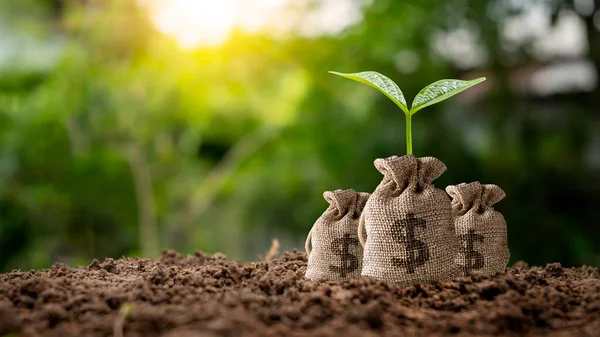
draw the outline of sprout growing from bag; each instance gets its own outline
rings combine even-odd
[[[427,86],[418,93],[409,109],[402,91],[392,80],[379,73],[369,71],[351,74],[332,72],[331,73],[366,84],[377,89],[389,98],[404,112],[406,119],[406,139],[407,155],[400,157],[394,156],[384,159],[375,159],[375,167],[385,176],[367,202],[360,219],[357,233],[364,248],[363,268],[361,275],[406,285],[436,281],[448,280],[458,275],[458,268],[454,261],[459,246],[454,230],[450,200],[447,194],[433,185],[432,181],[438,177],[446,170],[446,166],[438,159],[431,157],[417,158],[412,155],[412,139],[411,116],[426,107],[440,102],[486,79],[481,78],[470,81],[452,80],[441,80]],[[366,231],[367,237],[363,237],[363,225]]]
[[[413,101],[410,110],[407,106],[406,99],[397,84],[387,77],[379,73],[372,71],[368,71],[356,73],[343,73],[330,71],[330,73],[350,79],[370,86],[377,89],[390,99],[404,112],[406,120],[406,142],[407,154],[412,154],[412,130],[411,119],[414,114],[424,108],[443,101],[473,86],[486,80],[485,76],[469,81],[465,81],[453,79],[445,79],[437,81],[423,88],[417,95]]]

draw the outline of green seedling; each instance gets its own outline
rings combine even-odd
[[[469,81],[465,81],[453,79],[446,79],[440,80],[429,85],[424,88],[418,93],[413,101],[410,109],[408,108],[405,97],[397,84],[387,77],[379,73],[372,71],[368,71],[356,73],[344,73],[329,71],[330,73],[344,77],[370,86],[380,91],[390,99],[404,112],[406,119],[406,138],[407,154],[412,154],[412,139],[411,118],[415,113],[424,108],[445,100],[473,86],[486,80],[485,76]]]
[[[123,333],[124,325],[126,319],[135,309],[135,305],[130,303],[124,303],[121,307],[113,325],[113,336],[116,337],[123,337]]]

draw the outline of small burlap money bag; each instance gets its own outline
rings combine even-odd
[[[408,285],[452,279],[458,271],[454,261],[459,246],[452,221],[450,199],[444,191],[434,187],[431,182],[438,177],[446,170],[446,166],[439,160],[433,157],[415,158],[412,154],[401,157],[394,156],[389,158],[375,160],[375,167],[385,176],[367,202],[360,220],[359,238],[364,245],[364,251],[362,275],[390,282]],[[366,228],[366,240],[364,240],[362,226]]]
[[[460,245],[455,261],[464,275],[468,275],[471,271],[475,271],[488,274],[505,271],[510,255],[507,243],[507,232],[505,219],[502,214],[491,207],[505,197],[504,191],[496,185],[488,184],[483,185],[477,182],[467,184],[463,183],[455,186],[449,186],[445,189],[452,198],[452,207],[455,219],[454,220],[455,229]]]
[[[317,220],[310,231],[306,241],[305,248],[308,255],[308,262],[306,277],[310,279],[323,279],[339,281],[349,280],[360,275],[362,265],[363,249],[357,237],[358,220],[366,202],[369,197],[369,193],[356,192],[352,189],[325,192],[323,196],[330,204],[326,210]],[[309,249],[311,238],[313,250]]]

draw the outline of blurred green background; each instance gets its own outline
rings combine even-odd
[[[440,158],[449,168],[435,183],[438,187],[473,181],[498,184],[508,196],[495,207],[507,218],[511,261],[524,260],[531,264],[600,265],[600,1],[588,0],[567,1],[383,0],[70,0],[1,0],[0,5],[0,271],[47,267],[57,261],[76,265],[89,263],[94,257],[157,256],[165,246],[188,254],[196,250],[224,253],[235,259],[254,260],[268,249],[272,238],[278,238],[283,249],[302,248],[306,234],[327,205],[322,196],[323,191],[350,188],[371,193],[383,176],[372,166],[375,158],[405,154],[404,115],[392,102],[374,89],[328,74],[328,70],[347,72],[375,70],[396,81],[410,101],[422,87],[439,79],[487,77],[488,81],[416,115],[413,121],[414,154]]]

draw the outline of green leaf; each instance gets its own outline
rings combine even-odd
[[[418,93],[413,102],[410,112],[411,115],[428,106],[438,103],[451,97],[473,86],[486,80],[485,76],[469,81],[465,81],[453,79],[448,79],[440,80],[429,85],[424,88]]]
[[[370,86],[377,89],[385,95],[401,108],[406,115],[409,111],[405,98],[401,90],[391,79],[379,73],[372,71],[368,71],[356,73],[342,73],[331,71],[329,73],[344,77]]]

